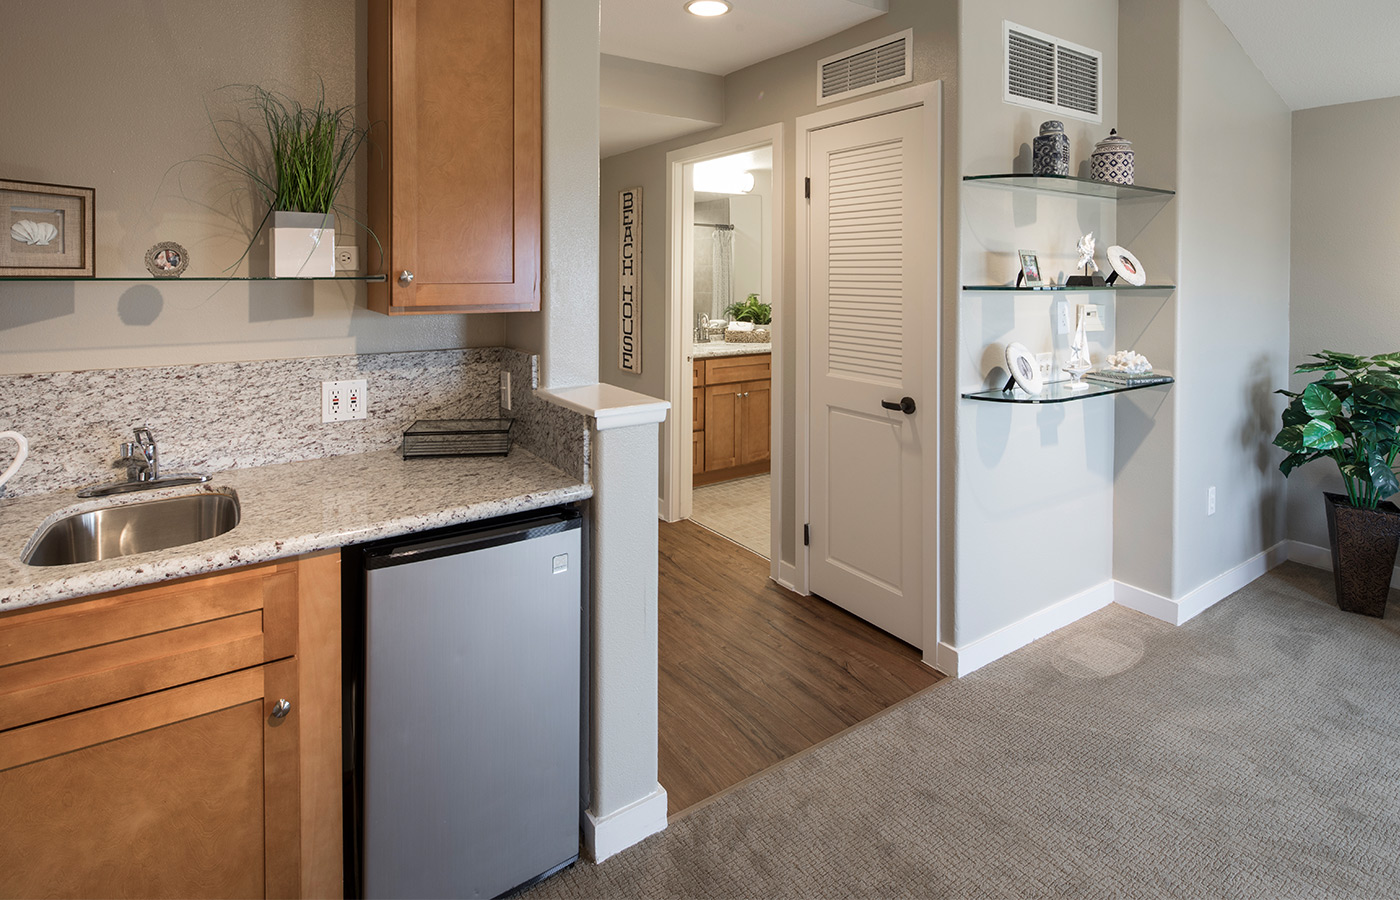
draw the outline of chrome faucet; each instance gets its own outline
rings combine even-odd
[[[153,482],[159,479],[159,453],[154,437],[148,428],[139,427],[134,429],[135,441],[122,443],[120,447],[122,456],[112,464],[114,468],[127,467],[127,482]]]
[[[100,497],[158,488],[204,483],[210,481],[211,475],[195,473],[161,474],[159,462],[159,451],[153,435],[147,427],[136,427],[134,431],[135,441],[123,442],[120,446],[122,456],[113,463],[114,468],[125,468],[127,473],[125,480],[88,486],[77,493],[82,498]]]

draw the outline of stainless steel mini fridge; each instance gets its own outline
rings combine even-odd
[[[581,531],[578,511],[558,509],[389,540],[364,547],[359,556],[363,573],[363,641],[362,712],[356,725],[364,753],[359,761],[362,804],[358,873],[365,898],[496,897],[553,872],[578,858],[579,798],[581,608]]]

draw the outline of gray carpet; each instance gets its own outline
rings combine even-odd
[[[597,866],[581,863],[535,888],[531,898],[734,897],[1131,897],[1400,897],[1400,608],[1393,603],[1384,621],[1342,613],[1332,604],[1331,574],[1289,563],[1265,576],[1179,629],[1113,605],[960,681],[949,680],[683,816],[665,831]]]

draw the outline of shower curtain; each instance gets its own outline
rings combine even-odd
[[[709,315],[713,318],[726,316],[724,312],[733,302],[733,259],[734,225],[714,225],[713,231],[712,266],[712,302],[713,308]]]

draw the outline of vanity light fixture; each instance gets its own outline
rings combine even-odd
[[[684,5],[685,10],[693,15],[701,17],[715,17],[724,15],[731,10],[731,4],[726,0],[688,0]]]

